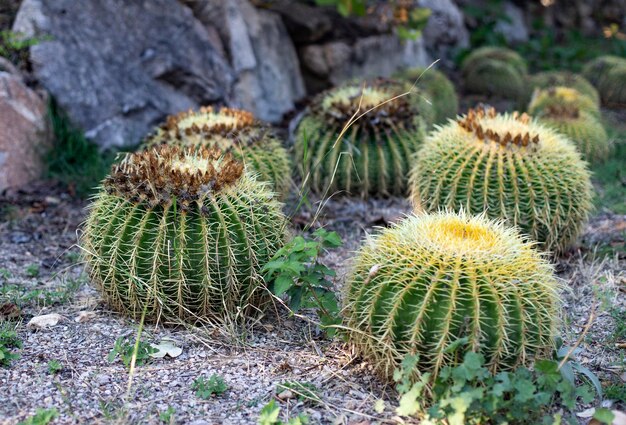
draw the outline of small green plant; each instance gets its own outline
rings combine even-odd
[[[305,382],[293,381],[285,381],[284,383],[278,384],[276,388],[276,392],[279,393],[288,390],[297,396],[298,400],[303,401],[309,401],[313,403],[321,403],[320,390],[314,385],[310,383]]]
[[[273,398],[269,403],[264,406],[261,411],[258,420],[258,425],[304,425],[309,423],[309,417],[304,414],[299,414],[297,417],[289,418],[286,423],[279,419],[280,413],[280,407],[276,403],[276,402]]]
[[[216,374],[213,374],[207,379],[201,376],[195,379],[192,385],[192,389],[195,390],[196,396],[203,399],[208,399],[212,396],[215,395],[219,396],[228,390],[228,386],[225,382],[222,377]]]
[[[22,348],[22,343],[15,331],[14,327],[8,324],[0,324],[0,366],[5,367],[9,367],[12,361],[18,359],[20,356],[11,350]]]
[[[14,285],[4,285],[0,287],[0,303],[8,302],[13,303],[20,307],[31,305],[39,307],[65,304],[71,301],[80,287],[85,281],[87,275],[83,274],[77,278],[68,277],[62,285],[53,289],[28,289],[22,286]]]
[[[560,423],[562,413],[550,413],[550,407],[557,403],[572,412],[578,399],[588,404],[594,398],[586,386],[575,387],[559,370],[559,363],[555,360],[542,360],[535,362],[534,371],[521,366],[513,371],[505,371],[494,374],[490,372],[483,355],[472,352],[467,352],[462,363],[454,367],[446,366],[432,383],[429,374],[424,374],[419,382],[413,382],[411,378],[412,371],[420,360],[417,356],[408,356],[403,359],[402,365],[394,374],[400,396],[399,405],[395,412],[402,416],[414,416],[422,419],[422,424],[443,424],[452,425],[475,424],[551,424]]]
[[[21,68],[26,68],[29,61],[29,48],[45,40],[44,38],[26,37],[18,33],[8,30],[0,31],[0,55]]]
[[[10,271],[8,269],[4,268],[0,268],[0,279],[6,281],[12,277],[12,275]]]
[[[61,362],[55,359],[53,359],[49,361],[47,365],[47,369],[49,374],[54,375],[60,372],[63,368]]]
[[[109,353],[107,357],[108,362],[112,362],[119,356],[126,367],[130,366],[135,350],[135,344],[137,347],[135,364],[138,366],[145,364],[151,359],[150,354],[155,354],[158,350],[152,347],[149,343],[142,341],[137,341],[136,344],[129,342],[125,337],[120,337],[116,339],[113,349]]]
[[[167,410],[160,412],[159,417],[159,418],[163,423],[168,424],[173,424],[174,422],[175,416],[174,416],[176,411],[175,410],[172,406],[168,406]]]
[[[626,385],[622,383],[616,384],[610,384],[604,388],[604,393],[606,399],[618,401],[626,404]]]
[[[56,408],[47,409],[43,409],[37,408],[35,415],[32,416],[17,424],[20,425],[47,425],[53,420],[57,418],[59,414]]]
[[[274,256],[262,269],[266,282],[271,285],[272,292],[279,297],[285,295],[289,298],[288,305],[292,312],[296,312],[302,308],[315,308],[322,328],[331,339],[336,334],[336,328],[331,327],[340,323],[338,300],[333,289],[333,283],[328,278],[335,276],[335,271],[319,262],[319,256],[325,249],[341,247],[342,242],[337,232],[329,232],[324,229],[318,229],[313,234],[316,239],[306,239],[301,236],[297,236],[278,251]]]
[[[614,322],[614,329],[611,338],[614,341],[618,342],[622,342],[626,341],[626,309],[621,308],[616,306],[612,306],[609,310],[611,316]]]
[[[106,175],[116,156],[116,152],[112,151],[100,152],[98,147],[87,139],[81,130],[75,127],[69,120],[67,116],[52,99],[48,107],[48,112],[54,136],[54,145],[46,157],[47,176],[58,181],[67,187],[70,192],[84,198],[92,194],[101,181]]]
[[[26,267],[25,271],[27,276],[31,278],[35,278],[39,276],[40,272],[40,268],[39,264],[31,264]]]

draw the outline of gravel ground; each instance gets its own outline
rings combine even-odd
[[[5,295],[16,287],[42,290],[41,295],[28,302],[21,312],[18,333],[23,343],[19,358],[8,368],[0,368],[0,424],[14,424],[35,413],[37,408],[55,408],[61,413],[55,424],[87,423],[164,423],[158,416],[170,407],[174,409],[175,423],[206,424],[254,424],[261,408],[277,394],[276,385],[289,380],[314,384],[319,390],[320,401],[299,401],[285,393],[280,401],[283,414],[305,412],[313,423],[359,424],[402,423],[393,413],[394,392],[372,376],[370,365],[354,357],[345,345],[325,341],[306,321],[285,316],[264,318],[234,343],[214,329],[146,327],[142,340],[157,343],[166,336],[171,338],[184,350],[179,357],[158,359],[138,368],[128,391],[129,373],[120,360],[109,363],[106,358],[119,336],[135,337],[139,324],[108,310],[84,276],[82,265],[74,263],[77,257],[77,230],[84,217],[84,203],[75,200],[48,184],[43,184],[30,192],[8,195],[0,205],[0,265],[5,271],[0,278]],[[592,219],[579,246],[557,261],[557,271],[568,284],[564,294],[564,339],[569,345],[576,341],[595,305],[596,318],[581,346],[580,360],[605,380],[618,379],[623,370],[624,349],[611,340],[614,324],[606,305],[625,304],[626,277],[624,240],[626,217],[603,212]],[[398,199],[373,201],[339,198],[329,200],[316,224],[339,232],[345,241],[343,249],[326,255],[324,261],[339,271],[336,285],[340,288],[351,257],[365,234],[400,218],[410,210],[408,202]],[[197,377],[215,374],[221,375],[229,386],[223,395],[205,400],[197,397],[190,386]],[[57,312],[64,318],[55,326],[40,330],[27,329],[26,324],[33,316]],[[316,211],[306,208],[292,217],[295,231],[312,221]],[[68,287],[78,288],[63,298],[44,300],[46,291],[61,291]],[[380,398],[387,400],[387,410],[382,414],[374,413],[373,404]],[[63,366],[58,374],[48,372],[49,360],[58,360]],[[74,320],[81,311],[96,313],[90,320],[79,322]]]

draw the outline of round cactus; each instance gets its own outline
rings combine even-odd
[[[164,123],[153,132],[143,143],[144,148],[148,149],[161,144],[167,144],[183,147],[203,147],[207,148],[216,147],[225,152],[231,152],[236,159],[242,160],[247,167],[259,174],[259,179],[273,183],[276,192],[283,196],[289,188],[290,183],[291,167],[287,151],[282,145],[279,139],[274,136],[268,126],[255,119],[252,113],[242,110],[227,108],[215,109],[211,107],[203,107],[196,111],[184,112],[168,117]]]
[[[402,96],[408,88],[405,84],[384,80],[378,80],[363,87],[357,84],[350,84],[322,93],[314,99],[307,113],[299,124],[296,133],[295,151],[303,181],[315,192],[333,191],[344,191],[362,196],[404,194],[407,187],[407,179],[411,158],[423,141],[426,123],[423,117],[426,110],[432,110],[423,105],[423,93],[412,93]],[[366,111],[370,111],[355,121],[344,131],[347,122]]]
[[[516,72],[519,76],[523,76],[527,74],[528,68],[526,61],[515,51],[505,48],[488,46],[476,49],[469,54],[464,60],[462,64],[461,70],[463,74],[467,74],[471,72],[471,70],[482,63],[494,60],[498,62],[505,63],[513,67]]]
[[[626,107],[626,59],[622,65],[616,66],[609,70],[606,76],[601,82],[599,87],[604,103],[610,106],[617,107]]]
[[[491,218],[505,219],[509,224],[519,226],[522,231],[540,244],[543,249],[558,252],[564,251],[577,237],[591,209],[592,189],[586,163],[569,140],[554,130],[540,124],[525,114],[498,114],[491,108],[471,110],[464,116],[432,133],[418,153],[411,177],[412,200],[417,210],[436,211],[442,208],[458,210],[462,208],[473,214],[485,212]]]
[[[166,145],[146,151],[127,155],[120,163],[113,166],[110,175],[104,180],[102,189],[92,203],[82,239],[82,243],[91,277],[106,301],[115,309],[136,318],[145,313],[149,320],[162,320],[206,318],[216,320],[253,315],[268,302],[268,294],[258,274],[260,269],[283,244],[286,221],[279,204],[273,197],[268,183],[257,181],[245,171],[241,162],[215,148],[186,149]]]
[[[593,116],[599,118],[601,114],[598,104],[592,99],[572,88],[564,87],[549,87],[551,88],[540,90],[536,90],[528,107],[528,112],[532,115],[537,115],[546,110],[557,112],[561,110],[568,112],[572,110],[576,110]]]
[[[491,59],[487,60],[483,60],[468,68],[464,75],[465,88],[469,93],[482,94],[492,96],[496,96],[519,101],[523,100],[525,89],[525,77],[511,64]]]
[[[445,123],[449,118],[455,118],[458,112],[459,100],[454,86],[444,73],[432,68],[428,69],[419,67],[408,69],[397,76],[411,84],[416,82],[416,86],[424,91],[428,96],[428,100],[432,103],[435,113],[434,123],[437,124]]]
[[[545,90],[537,91],[529,107],[529,112],[535,116],[539,122],[560,132],[574,142],[585,158],[590,161],[601,161],[607,158],[609,151],[609,141],[607,133],[599,120],[600,112],[596,104],[589,98],[570,88],[556,87]]]
[[[580,75],[565,71],[547,71],[538,73],[529,77],[528,80],[530,90],[527,91],[529,99],[535,89],[546,89],[559,86],[571,88],[588,97],[593,100],[596,105],[600,105],[600,98],[598,92],[590,82]]]
[[[346,320],[350,340],[361,355],[372,362],[383,376],[389,378],[407,354],[419,356],[416,374],[430,372],[435,377],[442,367],[462,362],[466,351],[482,352],[491,371],[505,370],[551,354],[559,306],[557,292],[559,288],[551,267],[538,251],[515,230],[498,221],[491,221],[482,216],[469,216],[464,213],[440,212],[432,215],[422,213],[414,215],[368,239],[358,253],[353,270],[347,280],[346,307]]]
[[[598,89],[607,76],[609,71],[615,67],[626,66],[626,59],[616,56],[604,55],[596,58],[586,63],[582,70],[582,75]],[[600,93],[603,99],[602,93]]]

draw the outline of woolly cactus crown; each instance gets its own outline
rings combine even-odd
[[[529,97],[532,93],[532,89],[548,89],[552,87],[566,87],[574,89],[593,100],[595,104],[599,105],[600,99],[598,92],[589,81],[580,75],[565,71],[548,71],[535,74],[529,77],[529,81],[531,89],[529,92]]]
[[[230,152],[252,170],[260,175],[261,180],[271,182],[279,193],[284,194],[288,188],[291,168],[287,152],[278,139],[272,135],[269,127],[255,119],[254,115],[247,111],[229,108],[202,107],[197,111],[187,111],[171,116],[146,139],[143,144],[146,149],[163,144],[169,144],[184,147],[201,147],[210,148],[215,147],[225,152]]]
[[[435,113],[419,93],[406,94],[410,86],[395,81],[379,79],[362,86],[357,83],[350,83],[320,94],[312,102],[309,109],[297,127],[295,148],[301,175],[313,191],[322,192],[327,189],[351,192],[362,196],[400,194],[405,190],[410,158],[424,138],[425,116],[431,123]]]
[[[243,163],[235,160],[230,153],[224,154],[218,148],[197,150],[165,145],[154,149],[128,155],[118,164],[113,164],[111,174],[104,180],[104,188],[110,194],[114,194],[136,203],[145,202],[151,207],[160,206],[167,207],[176,199],[180,208],[186,210],[199,203],[207,196],[237,182],[243,174]]]
[[[461,362],[467,350],[484,353],[492,371],[507,369],[529,362],[532,358],[550,355],[557,321],[558,304],[557,283],[550,265],[528,242],[513,229],[481,216],[469,216],[464,213],[439,212],[431,215],[421,213],[407,218],[401,222],[370,237],[357,254],[354,267],[348,279],[346,315],[350,339],[359,353],[372,362],[382,375],[389,379],[406,354],[419,354],[416,375],[430,371],[435,377],[442,367]],[[467,345],[454,345],[461,338],[467,338]]]
[[[528,107],[529,114],[538,115],[544,113],[552,115],[565,115],[576,116],[583,112],[599,117],[600,111],[598,104],[592,99],[582,94],[575,89],[567,87],[559,86],[541,90],[536,90]]]
[[[510,225],[518,225],[522,231],[541,244],[544,249],[559,252],[567,248],[579,233],[591,207],[592,193],[589,172],[572,143],[555,131],[538,123],[525,113],[499,114],[492,108],[478,108],[432,133],[418,153],[411,176],[412,200],[417,210],[435,211],[445,207],[456,210],[463,208],[472,213],[486,213],[489,217],[506,219]]]

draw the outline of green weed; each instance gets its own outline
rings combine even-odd
[[[120,337],[116,339],[113,349],[109,353],[107,357],[108,362],[112,362],[119,356],[123,363],[127,368],[129,368],[135,351],[135,344],[130,342],[125,337]],[[158,350],[152,347],[149,343],[142,341],[138,341],[137,347],[135,364],[138,366],[145,364],[151,359],[150,354],[155,354]]]
[[[208,399],[214,395],[220,395],[227,391],[228,387],[221,376],[214,374],[207,379],[203,377],[199,377],[195,379],[192,385],[192,389],[195,390],[196,396],[203,399]]]
[[[19,355],[13,352],[14,349],[20,349],[22,346],[22,342],[18,337],[14,327],[8,323],[0,324],[0,366],[5,367],[9,367],[12,361],[18,359]]]
[[[37,409],[36,413],[32,416],[21,422],[17,425],[46,425],[58,417],[59,414],[56,408],[49,409]]]
[[[60,372],[63,368],[62,364],[57,360],[53,359],[48,362],[47,367],[48,373],[52,375],[55,375]]]
[[[280,407],[276,403],[276,402],[273,398],[269,403],[264,406],[261,411],[258,420],[258,425],[304,425],[309,423],[309,417],[304,414],[299,414],[297,417],[289,418],[286,423],[279,419],[280,413]]]

